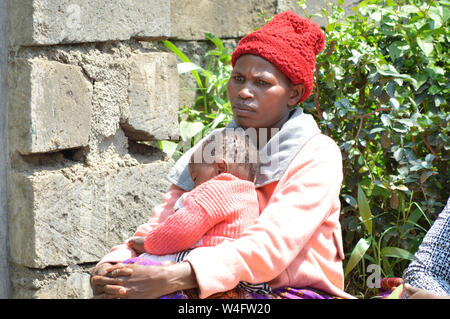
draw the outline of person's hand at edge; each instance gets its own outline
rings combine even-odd
[[[405,283],[404,286],[405,291],[408,296],[408,299],[450,299],[450,296],[441,296],[420,288],[414,287],[407,283]]]

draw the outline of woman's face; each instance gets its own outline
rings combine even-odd
[[[237,124],[245,129],[248,128],[280,128],[288,118],[290,107],[296,105],[302,96],[304,88],[303,85],[293,85],[285,74],[284,74],[268,61],[258,56],[247,54],[238,58],[233,70],[227,87],[228,91],[228,96],[231,103],[234,119]]]

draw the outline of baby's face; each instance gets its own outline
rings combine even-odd
[[[204,182],[218,175],[218,173],[216,169],[214,164],[192,163],[190,163],[188,167],[190,175],[194,183],[194,187],[198,186]]]

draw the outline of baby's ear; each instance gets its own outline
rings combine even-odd
[[[229,171],[229,166],[227,162],[228,161],[221,159],[223,160],[220,160],[215,163],[215,167],[217,175],[224,173],[228,173]]]

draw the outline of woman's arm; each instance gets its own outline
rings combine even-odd
[[[138,293],[137,288],[143,289],[142,295],[156,297],[188,287],[200,287],[200,298],[207,297],[214,293],[234,288],[239,281],[260,282],[267,282],[278,276],[286,269],[305,246],[333,210],[339,212],[339,194],[342,178],[342,161],[340,151],[332,140],[322,135],[310,140],[296,156],[280,182],[281,186],[276,189],[268,205],[261,215],[256,224],[248,228],[240,238],[232,242],[225,242],[215,247],[203,247],[193,250],[182,264],[165,267],[156,267],[135,265],[118,265],[119,271],[109,273],[114,281],[114,293],[122,286],[127,288],[130,296]],[[337,257],[329,255],[330,260]],[[146,282],[145,286],[139,283]],[[156,281],[160,286],[155,286]]]

